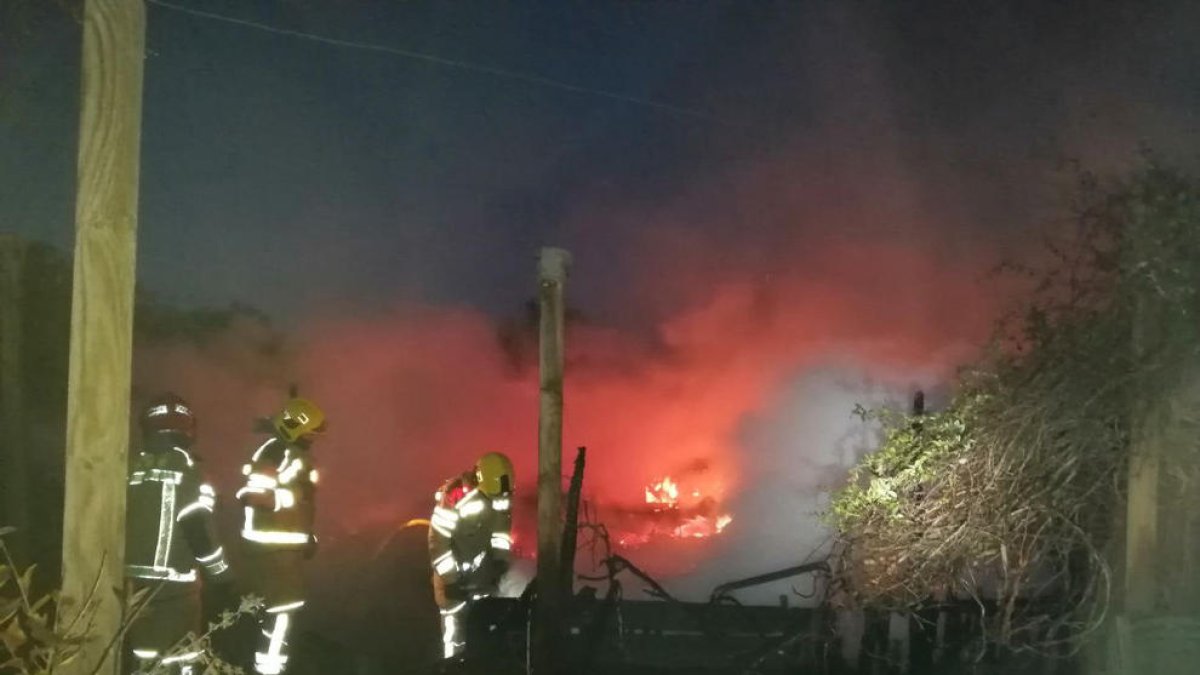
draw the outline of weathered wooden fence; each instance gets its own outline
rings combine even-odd
[[[1024,655],[992,646],[984,639],[979,606],[952,605],[913,615],[832,611],[826,608],[751,607],[729,604],[613,600],[585,594],[574,600],[567,621],[564,651],[568,656],[567,673],[632,673],[778,673],[891,675],[900,674],[1021,672],[1027,675],[1066,675],[1077,672],[1074,659]],[[464,673],[524,673],[529,644],[527,639],[528,605],[512,598],[481,601],[468,619],[468,658]]]

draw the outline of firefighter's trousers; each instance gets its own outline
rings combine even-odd
[[[192,675],[203,653],[187,638],[190,633],[197,638],[201,625],[201,606],[198,584],[194,582],[177,582],[158,580],[131,579],[133,591],[145,591],[147,600],[129,626],[126,641],[129,657],[125,661],[125,672],[145,673],[158,666],[158,673],[177,673],[181,675]]]
[[[474,602],[493,595],[497,589],[490,583],[478,583],[480,579],[469,579],[448,585],[436,572],[433,576],[434,596],[439,609],[441,625],[444,659],[454,659],[462,656],[466,649],[466,636],[467,618]]]
[[[260,645],[255,654],[255,671],[261,675],[279,675],[287,670],[289,654],[289,641],[292,634],[296,617],[305,602],[305,592],[303,568],[305,557],[303,549],[291,547],[287,548],[244,541],[245,560],[250,582],[249,592],[264,598],[264,610],[260,619],[261,625]]]

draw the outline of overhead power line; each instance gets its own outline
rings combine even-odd
[[[648,108],[667,114],[721,124],[729,124],[706,112],[636,96],[566,82],[534,74],[526,73],[389,46],[334,38],[275,26],[187,7],[163,0],[145,0],[150,4],[174,11],[206,19],[334,46],[393,55],[438,66],[479,73],[578,94],[589,95]]]

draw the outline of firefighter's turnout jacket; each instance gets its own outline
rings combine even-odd
[[[287,636],[295,614],[304,604],[303,563],[317,543],[313,528],[317,472],[309,451],[297,444],[290,444],[277,437],[271,437],[259,446],[243,469],[245,484],[236,495],[243,505],[242,541],[253,592],[265,599],[264,643],[255,655],[255,670],[264,675],[273,675],[283,672],[287,664]]]
[[[245,541],[280,549],[304,549],[314,541],[313,527],[317,473],[308,451],[273,437],[259,446],[252,456],[251,461],[242,468],[247,481],[236,495],[244,505],[242,537]]]
[[[145,590],[149,598],[130,627],[128,641],[140,669],[147,669],[161,663],[188,673],[200,652],[167,654],[189,632],[198,630],[200,625],[198,584],[198,569],[208,578],[226,578],[228,569],[223,550],[214,534],[213,519],[216,495],[212,487],[204,482],[195,460],[188,450],[164,441],[164,447],[149,447],[135,457],[129,474],[127,492],[126,575],[137,589]]]
[[[511,533],[511,505],[509,496],[490,498],[477,489],[473,474],[467,473],[446,482],[435,496],[435,505],[430,521],[428,544],[434,573],[433,582],[436,600],[442,615],[444,656],[449,658],[461,653],[464,644],[458,630],[464,623],[464,613],[470,602],[495,594],[510,557],[513,541]]]

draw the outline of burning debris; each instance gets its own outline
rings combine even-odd
[[[678,486],[669,476],[656,483],[645,488],[645,500],[647,504],[660,504],[670,506],[678,504],[679,494]]]
[[[681,489],[679,482],[668,475],[644,487],[644,503],[635,507],[614,509],[617,522],[617,545],[626,548],[634,548],[660,538],[691,539],[702,539],[720,534],[732,521],[732,516],[721,511],[719,501],[696,488],[686,491]]]

